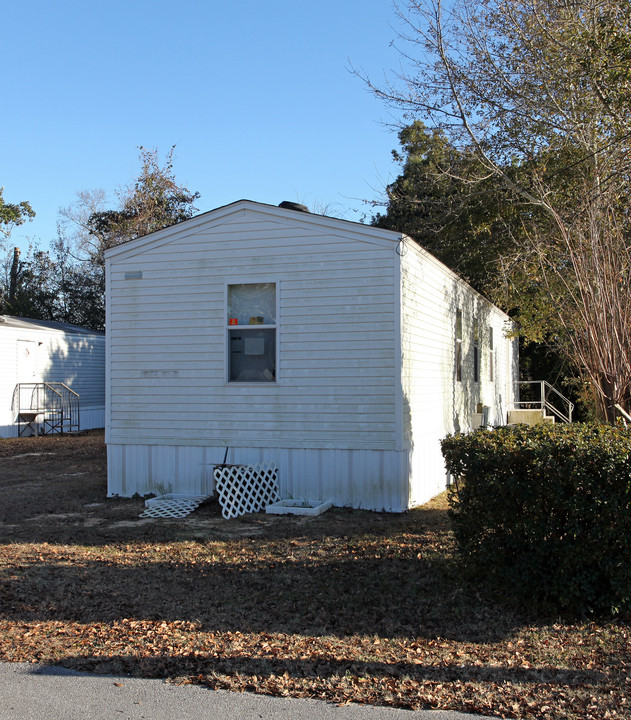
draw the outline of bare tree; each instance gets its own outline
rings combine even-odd
[[[96,214],[102,212],[106,206],[107,198],[106,192],[102,189],[84,190],[77,192],[75,202],[59,211],[58,237],[64,239],[67,244],[72,255],[78,260],[87,261],[98,253],[100,243],[102,239],[93,235],[90,225],[90,218]]]
[[[136,181],[118,191],[116,207],[109,209],[104,190],[80,191],[74,204],[61,210],[57,241],[54,247],[59,268],[64,270],[65,297],[68,301],[67,314],[92,327],[102,327],[104,323],[104,305],[105,283],[104,254],[106,249],[190,218],[195,212],[194,202],[200,195],[176,183],[173,168],[174,147],[167,153],[164,165],[160,165],[157,151],[140,147],[140,171]],[[90,302],[89,312],[85,312],[83,306]],[[79,272],[77,260],[82,267]]]
[[[506,272],[502,288],[504,301],[519,305],[525,327],[543,333],[560,347],[594,388],[603,416],[613,421],[617,402],[628,411],[631,400],[631,345],[629,185],[631,161],[631,4],[626,0],[458,0],[410,0],[397,10],[403,25],[402,70],[388,87],[378,87],[366,80],[380,97],[444,132],[458,149],[475,157],[479,171],[471,181],[479,182],[482,176],[499,178],[520,207],[519,223],[513,226],[515,251],[502,261]]]
[[[108,202],[104,190],[82,191],[77,193],[77,199],[74,204],[60,211],[61,223],[61,233],[70,243],[73,251],[78,257],[103,266],[103,252],[108,248],[190,218],[196,210],[193,204],[199,197],[199,193],[192,193],[185,187],[177,184],[173,171],[174,147],[167,153],[164,164],[160,165],[157,149],[150,150],[141,146],[139,150],[140,170],[138,177],[133,183],[120,189],[117,193],[118,202],[114,208],[106,209]]]
[[[141,146],[139,156],[141,167],[139,175],[135,182],[119,192],[119,206],[115,209],[94,212],[88,219],[88,231],[97,244],[97,254],[94,259],[102,265],[104,250],[130,240],[143,236],[192,217],[196,210],[194,203],[199,197],[199,193],[190,192],[186,187],[177,184],[173,171],[174,147],[168,152],[163,167],[159,163],[158,151],[147,149]]]

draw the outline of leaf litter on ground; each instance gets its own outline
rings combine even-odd
[[[209,503],[184,520],[137,522],[142,500],[107,499],[102,435],[94,434],[64,439],[35,438],[0,442],[0,458],[37,452],[0,465],[0,488],[8,499],[0,528],[0,660],[45,663],[122,676],[159,677],[182,683],[199,683],[215,688],[408,708],[446,708],[501,717],[581,720],[631,717],[631,647],[626,620],[568,622],[531,618],[463,579],[456,564],[444,497],[401,516],[339,509],[308,519],[256,515],[229,521],[221,520],[216,504]]]

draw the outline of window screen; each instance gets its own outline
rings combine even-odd
[[[276,287],[274,283],[254,283],[228,285],[227,329],[228,335],[228,381],[233,382],[274,382],[276,378]]]

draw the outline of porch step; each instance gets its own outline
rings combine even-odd
[[[77,431],[80,429],[79,412],[79,395],[64,383],[52,382],[40,382],[38,383],[18,383],[14,388],[11,408],[17,424],[18,436],[44,435]]]
[[[520,423],[529,425],[546,424],[555,424],[555,417],[550,415],[546,415],[544,410],[537,409],[513,409],[508,412],[508,424],[518,424]]]

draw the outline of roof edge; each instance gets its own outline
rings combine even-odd
[[[97,330],[74,324],[60,321],[46,320],[7,315],[0,314],[0,329],[5,328],[9,328],[15,330],[32,330],[61,332],[67,334],[105,336],[105,330]]]
[[[240,210],[250,209],[288,219],[294,219],[300,223],[317,224],[330,227],[337,227],[391,242],[399,242],[402,237],[402,233],[395,231],[379,228],[354,221],[317,214],[310,212],[306,213],[292,209],[282,208],[278,206],[245,199],[241,199],[195,216],[191,218],[138,238],[128,241],[109,249],[105,253],[105,258],[110,259],[126,253],[132,253],[141,249],[146,245],[158,242],[162,239],[166,240],[176,232],[188,229],[192,229],[215,218],[219,220]]]

